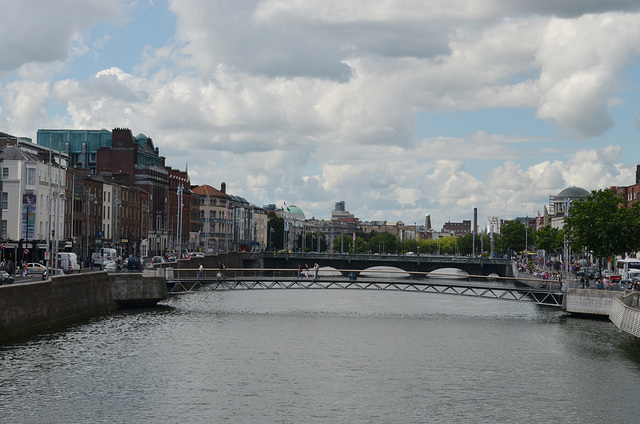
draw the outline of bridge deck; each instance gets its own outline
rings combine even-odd
[[[518,287],[510,283],[482,282],[475,282],[460,280],[427,279],[423,280],[380,278],[376,278],[351,280],[343,278],[324,278],[319,280],[273,277],[240,277],[213,279],[184,278],[168,281],[168,293],[177,294],[197,290],[227,290],[288,289],[338,289],[381,290],[444,294],[516,301],[558,307],[562,306],[562,293],[552,289],[536,289],[529,287]]]

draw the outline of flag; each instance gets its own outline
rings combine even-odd
[[[544,215],[543,226],[551,225],[550,224],[550,217],[548,213],[547,207],[545,204],[544,209]]]

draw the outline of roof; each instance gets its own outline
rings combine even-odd
[[[585,189],[578,187],[574,186],[572,187],[566,188],[559,193],[555,198],[572,198],[570,199],[584,198],[588,197],[590,193]]]
[[[44,162],[44,159],[37,155],[23,150],[15,146],[6,145],[2,149],[3,155],[3,159],[7,161],[12,160],[33,161]]]
[[[299,215],[303,217],[304,218],[305,216],[303,211],[298,207],[294,205],[289,205],[291,206],[285,206],[284,205],[283,210],[287,212],[295,215]]]
[[[191,190],[192,192],[201,196],[208,196],[217,197],[230,198],[232,197],[216,189],[209,185],[201,185]]]

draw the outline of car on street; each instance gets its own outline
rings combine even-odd
[[[115,262],[111,261],[107,262],[106,262],[103,269],[108,272],[117,272],[117,265]]]
[[[27,267],[28,274],[40,274],[45,272],[47,268],[43,265],[39,263],[29,263],[28,262]]]
[[[142,263],[140,258],[136,257],[130,257],[127,262],[126,266],[129,271],[140,272],[142,271]]]
[[[14,277],[10,275],[10,274],[3,270],[1,271],[0,272],[0,284],[4,285],[7,284],[13,284],[14,282]]]
[[[153,265],[163,263],[165,262],[164,258],[161,256],[154,256],[151,261],[152,266]]]
[[[204,253],[200,252],[192,252],[192,257],[195,258],[203,258],[205,257]]]

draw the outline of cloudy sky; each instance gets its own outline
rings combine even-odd
[[[428,212],[437,231],[445,222],[471,219],[473,208],[477,206],[481,230],[489,215],[507,218],[537,214],[563,188],[575,185],[590,190],[635,183],[635,170],[640,161],[640,3],[636,0],[374,0],[110,0],[22,1],[0,0],[0,131],[35,139],[38,128],[107,129],[127,127],[151,137],[172,168],[188,168],[192,183],[217,186],[224,180],[229,191],[257,205],[295,203],[310,217],[328,218],[336,201],[345,200],[347,209],[361,219],[423,223]]]

